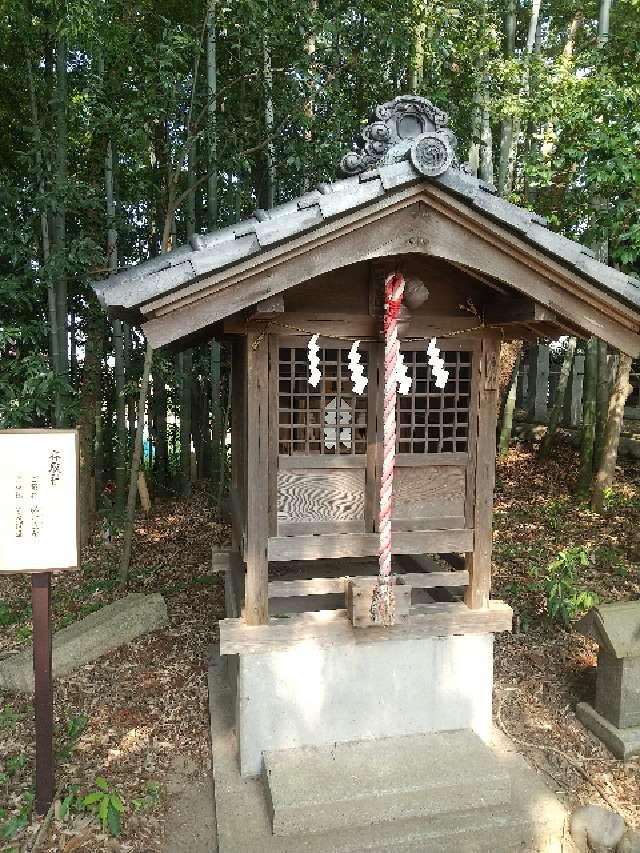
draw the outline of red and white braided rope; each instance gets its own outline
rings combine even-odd
[[[397,365],[399,357],[399,345],[397,327],[397,322],[404,295],[405,279],[401,273],[392,273],[385,282],[384,321],[385,347],[384,383],[383,448],[383,458],[380,497],[379,526],[379,568],[378,587],[372,604],[375,620],[387,623],[392,621],[393,596],[391,583],[392,551],[392,540],[391,523],[393,496],[393,479],[396,449],[396,408],[397,386]]]

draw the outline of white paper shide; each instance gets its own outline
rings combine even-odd
[[[319,336],[318,334],[314,334],[310,339],[308,343],[308,359],[309,373],[308,382],[313,388],[317,387],[321,379],[319,352],[318,340]]]
[[[364,367],[361,361],[361,355],[359,351],[360,340],[355,340],[349,352],[348,359],[349,366],[354,393],[359,395],[363,393],[368,383],[368,379],[364,374]]]
[[[78,565],[77,492],[77,461],[76,435],[74,431],[0,431],[0,572],[30,572],[73,568]]]
[[[429,364],[432,369],[432,374],[437,388],[442,389],[445,387],[449,377],[449,373],[444,368],[444,360],[440,355],[440,351],[436,343],[436,339],[432,338],[429,343],[427,350]]]

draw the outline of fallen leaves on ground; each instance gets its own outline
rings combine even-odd
[[[640,468],[630,464],[620,469],[602,516],[593,513],[574,496],[578,463],[576,451],[568,444],[560,444],[548,461],[541,465],[531,447],[520,444],[498,463],[495,507],[493,596],[510,602],[516,613],[516,633],[496,635],[494,715],[530,763],[546,773],[552,786],[571,809],[578,803],[592,802],[618,810],[630,826],[640,828],[640,756],[624,763],[614,758],[596,737],[584,728],[574,715],[577,701],[594,701],[597,646],[574,630],[565,630],[546,616],[544,597],[533,586],[532,568],[544,569],[563,549],[583,545],[591,558],[578,574],[577,583],[597,595],[601,602],[640,598]]]
[[[61,799],[75,783],[82,794],[95,789],[95,776],[102,776],[125,803],[122,836],[112,840],[88,814],[69,814],[63,822],[53,820],[49,839],[40,849],[60,853],[110,851],[149,853],[160,849],[164,817],[175,794],[176,765],[188,755],[189,767],[182,780],[185,785],[210,773],[206,670],[208,649],[214,641],[224,599],[221,577],[211,575],[211,544],[227,541],[228,529],[216,522],[204,491],[191,497],[157,502],[149,518],[137,519],[128,592],[163,592],[168,608],[169,624],[55,681],[56,749],[68,747],[69,755],[58,768],[56,783]],[[118,548],[99,543],[83,551],[83,570],[57,575],[53,592],[55,622],[58,627],[114,600],[124,593],[117,584]],[[5,787],[2,805],[9,818],[21,805],[17,798],[29,786],[34,763],[32,698],[0,692],[0,762],[21,754],[27,760]],[[26,612],[30,605],[30,579],[22,575],[2,578],[2,600],[12,612]],[[22,637],[16,636],[16,623],[0,628],[0,653],[5,653],[28,641],[28,620],[19,624]],[[41,821],[35,820],[0,849],[9,850],[34,838]],[[71,726],[82,727],[83,718],[87,723],[73,743],[65,736]]]
[[[164,821],[181,784],[203,778],[210,772],[207,705],[206,660],[223,608],[223,591],[219,577],[210,575],[210,545],[228,540],[228,528],[217,523],[204,492],[191,497],[157,502],[149,518],[137,518],[129,590],[164,593],[168,606],[169,624],[56,682],[57,749],[68,748],[56,779],[62,796],[76,783],[82,793],[95,789],[95,776],[103,776],[125,802],[122,837],[111,840],[91,817],[81,813],[53,822],[44,850],[59,853],[93,853],[117,850],[127,853],[153,853],[160,850]],[[620,472],[603,516],[595,515],[574,496],[577,459],[573,448],[561,444],[551,459],[541,466],[530,448],[518,444],[498,466],[494,547],[494,596],[507,600],[516,610],[518,631],[495,637],[495,719],[532,764],[541,769],[569,806],[588,801],[604,803],[618,810],[632,826],[640,827],[640,757],[625,763],[616,760],[575,718],[575,704],[594,695],[596,650],[590,641],[548,619],[542,594],[531,587],[533,567],[543,568],[562,550],[580,544],[591,556],[578,581],[605,601],[640,597],[640,468],[629,466]],[[58,575],[54,589],[54,610],[58,627],[75,620],[122,595],[116,581],[118,548],[101,542],[84,551],[82,572]],[[19,812],[18,794],[28,788],[33,770],[33,729],[31,699],[3,693],[0,715],[0,759],[4,764],[23,756],[3,788],[5,819]],[[3,577],[1,601],[9,622],[0,628],[0,653],[9,653],[28,641],[30,590],[28,576]],[[1,849],[8,850],[34,837],[40,824],[35,820]]]

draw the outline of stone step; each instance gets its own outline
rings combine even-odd
[[[357,827],[392,821],[402,821],[499,806],[510,803],[511,785],[508,773],[496,760],[490,748],[471,730],[434,733],[265,752],[263,756],[264,778],[271,809],[272,831],[275,836],[320,832],[347,826]]]

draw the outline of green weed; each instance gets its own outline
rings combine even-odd
[[[552,619],[568,627],[578,614],[589,609],[598,603],[598,595],[578,586],[578,571],[590,563],[589,553],[584,546],[574,546],[560,552],[560,554],[543,569],[538,568],[532,569],[532,574],[539,579],[531,587],[542,592],[546,600],[547,612]]]
[[[121,833],[121,816],[124,810],[124,803],[117,793],[111,789],[106,779],[99,775],[95,780],[95,789],[82,798],[82,805],[98,819],[104,832],[109,831],[113,837],[118,837]]]

